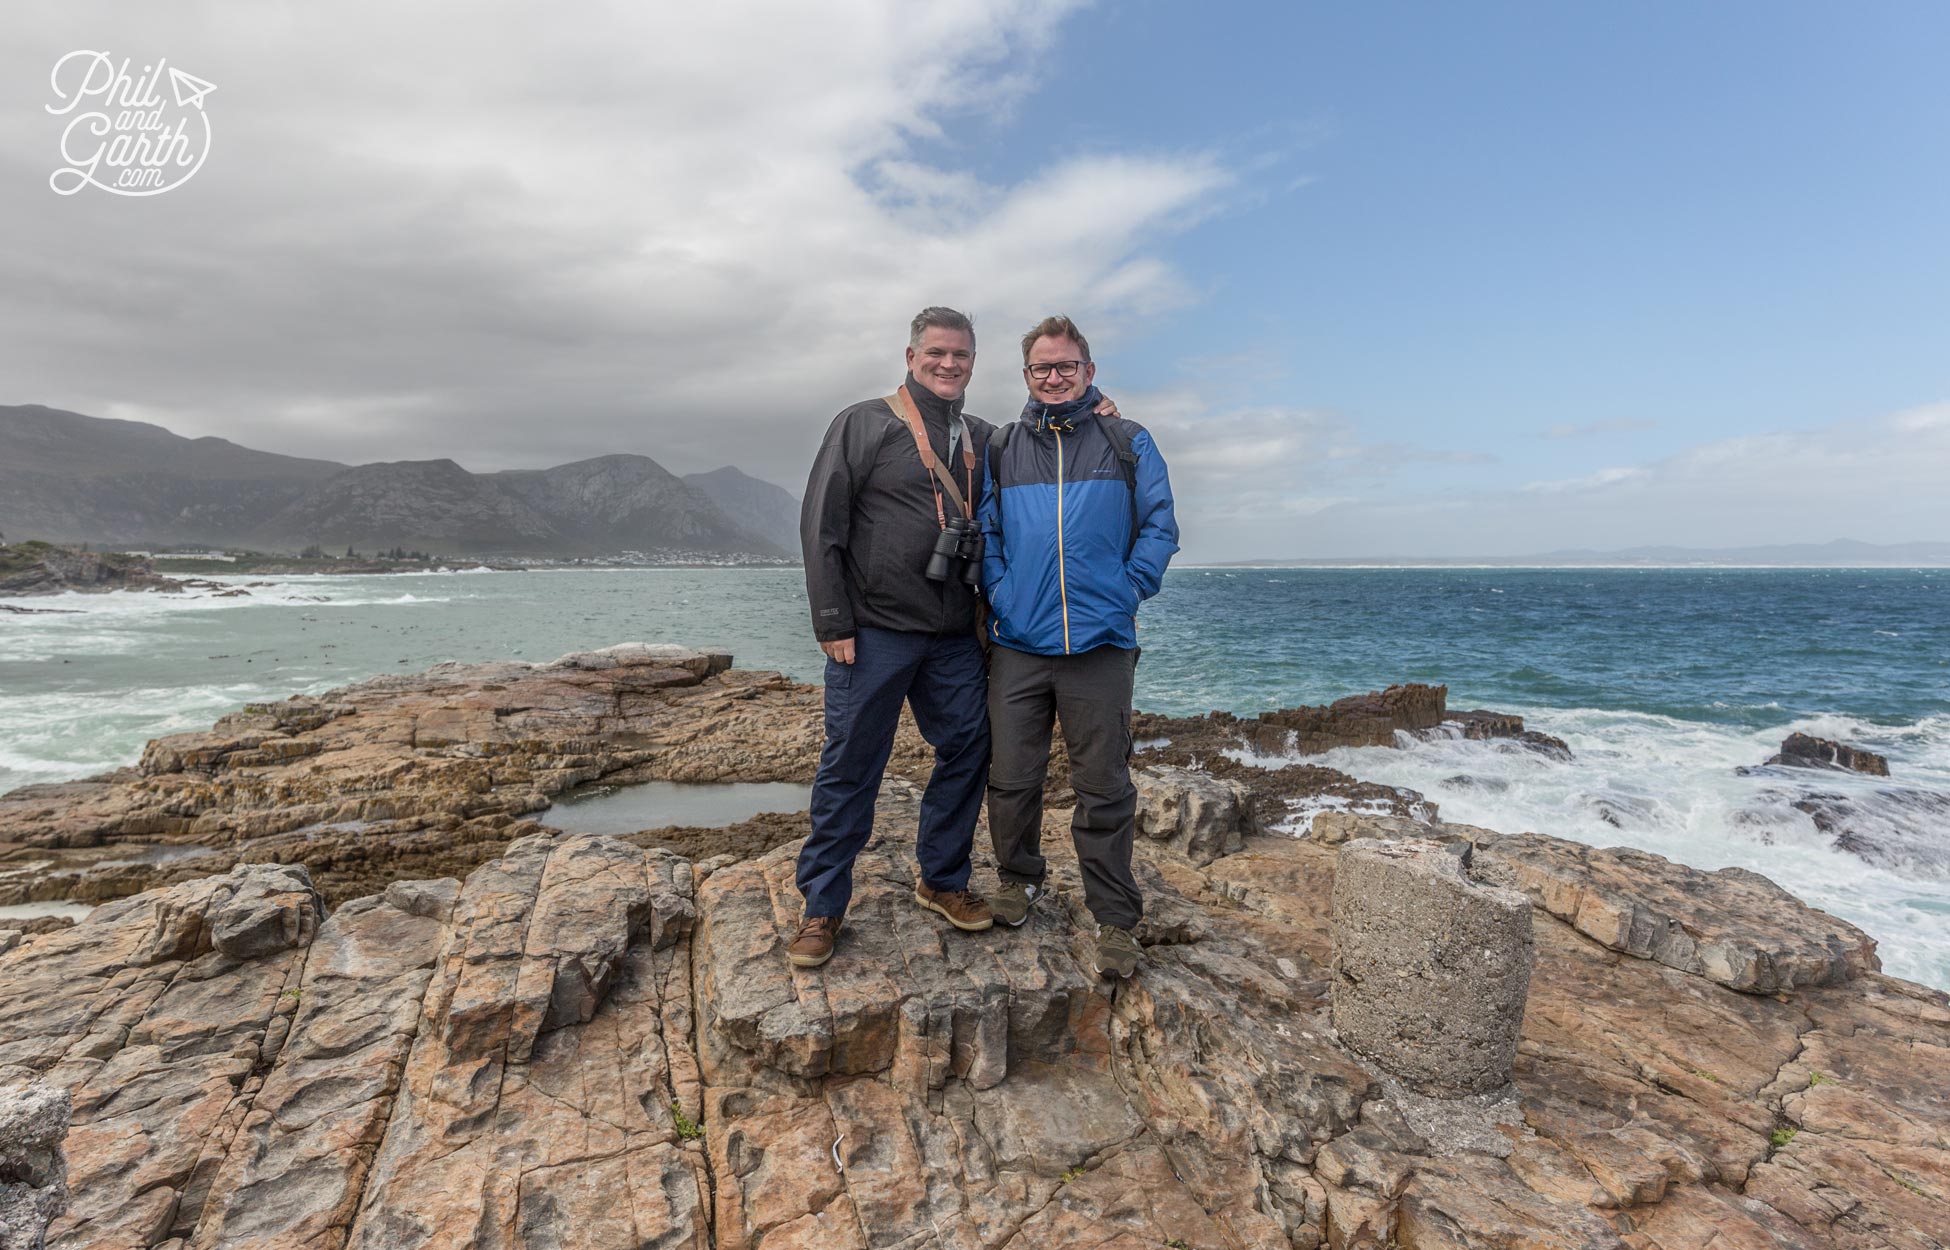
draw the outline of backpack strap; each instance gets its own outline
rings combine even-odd
[[[986,450],[989,475],[999,491],[1001,482],[1000,467],[1000,456],[1018,422],[1011,421],[992,432]]]
[[[1120,419],[1112,419],[1099,416],[1098,422],[1115,450],[1122,475],[1129,491],[1131,511],[1130,535],[1126,555],[1127,560],[1134,548],[1141,522],[1138,511],[1136,476],[1136,468],[1139,458],[1134,449],[1130,424]]]

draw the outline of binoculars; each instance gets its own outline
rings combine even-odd
[[[948,517],[937,539],[924,574],[929,580],[940,582],[956,575],[969,586],[980,586],[981,568],[985,550],[985,540],[976,522],[970,518]]]

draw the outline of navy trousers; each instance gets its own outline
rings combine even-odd
[[[849,666],[827,659],[825,670],[825,742],[811,798],[811,832],[798,859],[796,879],[808,916],[843,916],[852,895],[852,865],[871,835],[877,798],[904,702],[911,707],[920,733],[935,750],[935,765],[920,807],[917,854],[923,881],[934,890],[960,890],[968,884],[973,833],[982,801],[990,757],[990,735],[986,703],[986,671],[979,643],[972,634],[939,635],[861,628],[856,635],[856,661]]]

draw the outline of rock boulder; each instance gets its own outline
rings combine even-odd
[[[1790,735],[1783,741],[1780,751],[1766,761],[1767,765],[1812,768],[1829,768],[1847,770],[1884,778],[1890,775],[1886,756],[1798,732]]]

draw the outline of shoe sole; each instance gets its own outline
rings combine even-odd
[[[1119,969],[1099,966],[1097,970],[1099,977],[1103,979],[1122,980],[1127,980],[1135,975],[1136,968],[1127,971]]]
[[[793,966],[803,968],[814,968],[822,966],[832,958],[833,952],[829,951],[825,955],[818,957],[812,957],[793,955],[788,955],[789,963]]]
[[[976,924],[966,923],[958,919],[942,906],[928,900],[917,890],[914,896],[915,902],[923,908],[934,912],[946,919],[957,928],[966,932],[981,932],[989,929],[996,923],[993,916],[986,920]]]

